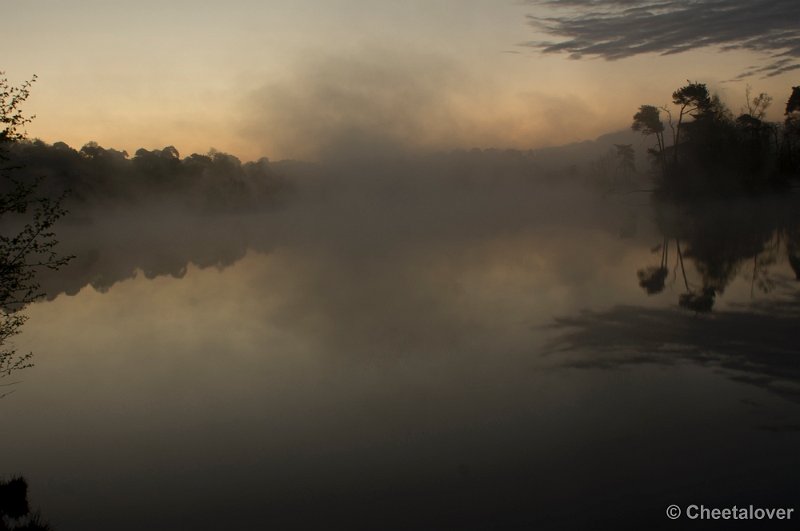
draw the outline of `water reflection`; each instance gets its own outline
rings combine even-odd
[[[605,311],[587,311],[575,316],[557,318],[554,326],[564,332],[550,347],[553,351],[568,354],[578,351],[591,354],[584,356],[574,356],[566,364],[570,366],[615,369],[637,364],[658,364],[671,365],[683,359],[706,367],[721,368],[733,379],[760,386],[795,401],[800,401],[800,367],[798,363],[797,328],[800,317],[800,295],[793,289],[787,298],[744,305],[735,310],[717,311],[712,318],[699,318],[667,308],[644,308],[633,306],[617,306]]]
[[[81,222],[65,225],[61,230],[62,247],[75,255],[72,263],[61,271],[54,272],[44,271],[40,277],[42,288],[50,300],[61,294],[74,295],[87,285],[100,292],[106,292],[117,283],[134,277],[139,273],[150,280],[163,275],[181,279],[191,264],[201,268],[213,267],[220,269],[230,266],[243,258],[248,250],[268,251],[267,239],[254,237],[255,230],[244,223],[256,223],[258,218],[223,215],[199,215],[166,208],[152,208],[140,211],[92,212],[90,217],[78,218]]]
[[[48,278],[52,300],[34,306],[23,339],[39,360],[2,419],[9,428],[0,448],[39,490],[34,498],[61,529],[217,529],[221,521],[198,508],[214,507],[230,528],[321,529],[572,529],[636,527],[658,529],[668,503],[788,503],[796,490],[798,373],[792,362],[799,300],[782,258],[765,268],[773,289],[750,301],[750,279],[736,274],[754,255],[763,256],[773,240],[755,238],[748,251],[728,251],[735,235],[702,239],[714,231],[689,218],[648,227],[649,205],[621,207],[617,197],[603,200],[579,188],[532,186],[522,181],[458,188],[410,181],[344,184],[335,193],[319,188],[272,212],[203,216],[178,214],[174,209],[94,213],[91,223],[65,231],[64,246],[80,258],[59,277]],[[674,300],[686,287],[714,286],[717,306],[708,316],[679,311]],[[632,276],[650,257],[654,240],[658,275],[648,298]],[[744,459],[749,467],[746,476],[729,465]],[[714,240],[727,258],[713,258]],[[762,236],[780,226],[765,222]]]
[[[591,227],[606,234],[619,233],[621,225],[629,230],[635,215],[611,201],[601,202],[595,194],[574,182],[554,184],[534,181],[522,172],[500,175],[490,182],[478,182],[453,162],[433,160],[420,170],[413,161],[387,171],[370,168],[366,176],[341,178],[334,169],[319,175],[306,175],[296,186],[290,201],[262,209],[239,212],[200,213],[171,202],[128,208],[73,208],[72,225],[62,227],[59,235],[64,250],[77,256],[66,270],[42,276],[43,289],[51,299],[63,293],[74,295],[87,285],[102,292],[140,272],[150,279],[163,275],[181,279],[188,266],[226,268],[242,259],[248,251],[268,253],[279,247],[321,254],[318,259],[349,262],[351,266],[363,269],[379,265],[372,258],[385,253],[404,253],[415,247],[463,248],[515,234],[557,228]],[[568,212],[561,206],[567,203],[573,207]]]
[[[675,253],[672,267],[672,284],[676,281],[679,272],[683,293],[679,294],[678,302],[681,307],[700,313],[710,313],[718,296],[722,295],[738,274],[749,276],[751,296],[757,290],[763,293],[771,292],[776,282],[771,271],[778,261],[786,260],[800,280],[800,215],[796,206],[796,198],[770,198],[690,203],[681,205],[659,202],[655,204],[656,224],[662,235],[662,241],[652,250],[660,255],[660,263],[637,270],[639,285],[650,295],[663,292],[670,275],[670,252]],[[695,269],[687,273],[687,263]]]
[[[586,309],[573,315],[556,317],[553,327],[559,334],[546,350],[563,355],[566,366],[590,368],[619,369],[639,364],[673,365],[682,360],[722,370],[732,379],[760,386],[785,398],[800,402],[800,372],[798,368],[797,325],[800,314],[799,268],[800,220],[796,197],[754,199],[680,204],[655,202],[654,217],[662,239],[651,250],[659,262],[637,270],[638,285],[651,297],[668,291],[670,297],[677,295],[678,306],[691,312],[676,312],[672,306],[645,307],[635,303],[618,303],[606,309]],[[715,304],[734,283],[738,288],[722,309],[714,309]]]

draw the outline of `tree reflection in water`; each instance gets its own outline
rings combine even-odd
[[[669,250],[674,247],[676,256],[673,266],[673,283],[680,270],[684,292],[679,295],[678,306],[699,313],[706,313],[712,311],[716,299],[741,272],[751,280],[751,296],[758,290],[766,294],[773,290],[776,281],[771,272],[772,267],[785,257],[794,272],[796,279],[800,279],[800,215],[795,207],[797,197],[728,201],[716,203],[694,203],[679,205],[656,202],[656,224],[663,236],[662,242],[653,249],[661,254],[659,266],[648,266],[637,271],[639,285],[650,295],[660,293],[665,289],[669,273]],[[693,264],[695,272],[687,274],[687,261]],[[689,275],[696,279],[690,282]]]
[[[680,287],[678,306],[695,313],[681,312],[669,307],[649,308],[621,304],[605,311],[584,311],[574,316],[556,318],[553,327],[561,333],[549,346],[547,352],[558,352],[569,358],[565,365],[576,367],[612,369],[644,363],[670,365],[682,359],[704,366],[720,368],[733,379],[756,385],[800,403],[800,370],[797,332],[800,313],[800,213],[796,207],[797,197],[734,201],[712,204],[656,205],[656,223],[664,240],[652,250],[660,255],[659,264],[642,268],[637,273],[639,284],[649,296],[660,293],[669,285],[677,283]],[[751,300],[745,303],[728,303],[726,308],[711,309],[737,276],[750,282]],[[777,266],[788,262],[794,275],[788,275]],[[674,249],[675,255],[670,278],[669,254]],[[757,291],[770,296],[755,299]]]

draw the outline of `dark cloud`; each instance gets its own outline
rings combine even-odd
[[[615,60],[645,53],[674,54],[700,48],[713,46],[725,51],[744,49],[765,54],[770,58],[765,65],[749,69],[735,79],[758,75],[769,77],[800,69],[800,4],[794,0],[704,0],[699,1],[677,0],[615,0],[602,2],[594,0],[528,0],[530,4],[550,9],[549,15],[528,15],[529,23],[536,28],[552,36],[553,40],[530,41],[522,44],[546,53],[567,53],[574,59],[589,56]]]

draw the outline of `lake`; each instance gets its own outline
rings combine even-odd
[[[668,505],[797,507],[800,435],[799,294],[794,265],[800,239],[796,197],[675,206],[654,203],[647,193],[603,193],[580,185],[501,180],[491,185],[465,180],[458,189],[411,179],[303,186],[267,210],[198,214],[167,204],[97,210],[61,227],[62,250],[77,255],[68,268],[42,278],[48,299],[30,306],[17,350],[34,352],[35,367],[10,375],[14,392],[1,400],[0,472],[24,474],[30,484],[30,501],[57,530],[292,529],[683,529],[664,514]]]

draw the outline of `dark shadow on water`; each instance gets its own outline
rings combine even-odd
[[[571,367],[616,369],[635,364],[673,364],[684,361],[722,369],[733,379],[762,387],[791,400],[800,402],[800,351],[798,329],[800,321],[800,293],[795,292],[793,296],[781,300],[763,301],[732,310],[718,311],[706,316],[682,312],[674,308],[647,308],[632,306],[617,306],[605,311],[585,311],[576,316],[557,318],[553,327],[564,333],[549,346],[548,353],[589,353],[565,363]]]

